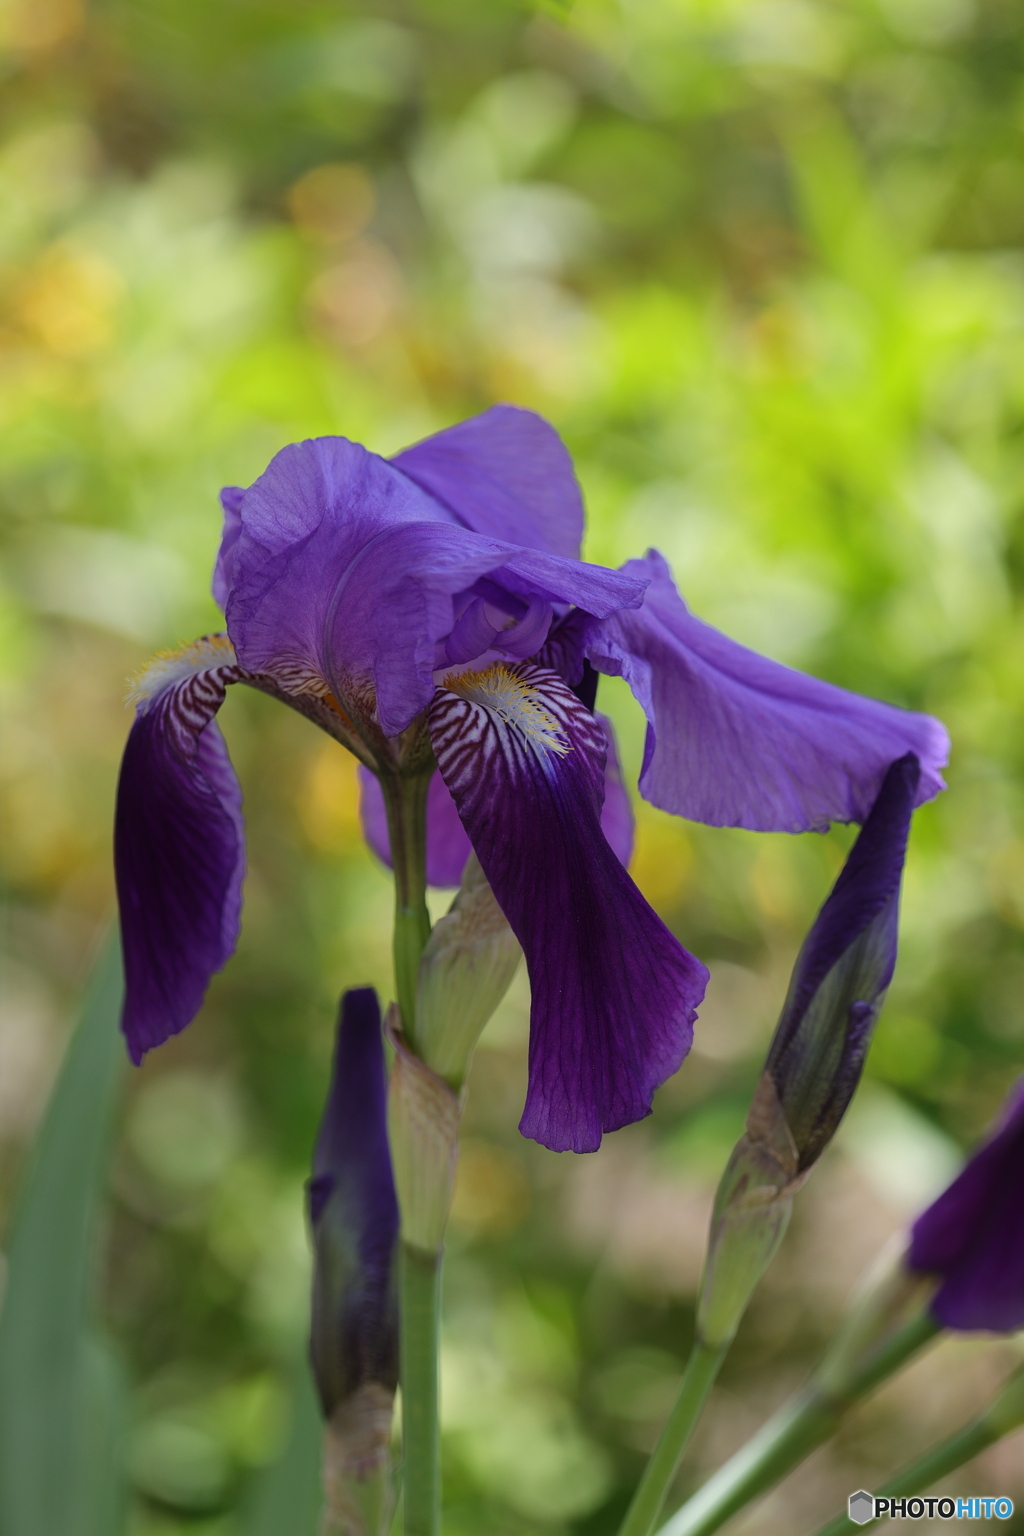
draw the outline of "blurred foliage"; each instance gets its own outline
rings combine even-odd
[[[808,1365],[859,1269],[978,1135],[1024,1057],[1024,735],[1019,727],[1024,668],[1024,28],[1013,0],[399,0],[350,5],[310,0],[0,0],[0,622],[6,1002],[0,1032],[0,1194],[15,1191],[91,957],[113,911],[108,847],[125,678],[155,649],[220,625],[208,588],[222,483],[248,483],[287,440],[338,431],[387,452],[503,398],[544,411],[567,437],[589,502],[588,555],[612,563],[657,543],[697,611],[749,644],[853,688],[940,714],[955,739],[949,793],[917,817],[908,872],[901,962],[859,1102],[812,1184],[731,1361],[680,1487],[727,1454]],[[798,943],[838,867],[849,836],[763,837],[680,824],[640,804],[634,878],[714,975],[693,1055],[644,1125],[616,1135],[591,1159],[558,1158],[517,1137],[525,1077],[525,984],[488,1029],[473,1074],[447,1284],[444,1395],[450,1536],[603,1536],[613,1530],[685,1356],[710,1192],[741,1121]],[[221,716],[245,791],[251,855],[242,942],[195,1025],[132,1076],[110,1180],[96,1308],[131,1375],[131,1536],[239,1536],[261,1472],[284,1442],[304,1326],[309,1263],[300,1197],[328,1065],[333,1009],[342,987],[373,981],[388,995],[389,881],[360,843],[353,764],[288,711],[236,689]],[[744,1528],[790,1536],[964,1414],[1005,1362],[1004,1346],[957,1342],[889,1391]],[[1024,1493],[1019,1441],[959,1478],[957,1491]],[[601,684],[635,774],[643,731],[628,696]]]

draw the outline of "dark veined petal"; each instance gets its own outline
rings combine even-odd
[[[972,1156],[958,1177],[914,1223],[908,1259],[911,1269],[940,1276],[942,1282],[932,1302],[932,1312],[945,1327],[957,1330],[1016,1331],[1024,1326],[1024,1078],[1010,1094],[1000,1122],[991,1136]]]
[[[115,825],[115,862],[126,979],[126,994],[122,1023],[132,1061],[186,1027],[198,1010],[211,977],[227,960],[237,943],[244,869],[244,842],[240,790],[214,716],[223,701],[226,687],[241,676],[229,640],[213,635],[151,665],[134,692],[139,710],[129,735],[119,779]]]
[[[639,790],[648,800],[663,809],[709,824],[782,831],[824,830],[831,822],[863,821],[874,801],[889,763],[912,751],[922,763],[916,804],[924,803],[944,786],[939,770],[948,759],[948,736],[935,719],[860,696],[784,666],[744,648],[692,615],[676,590],[663,557],[651,550],[644,559],[628,562],[623,571],[652,578],[640,608],[622,611],[586,629],[586,654],[599,671],[625,677],[648,717],[648,734]]]
[[[458,886],[468,858],[473,849],[448,790],[439,773],[431,779],[427,799],[426,871],[428,884],[441,887]],[[360,814],[365,839],[373,851],[390,869],[392,860],[384,799],[378,778],[369,769],[359,766]]]
[[[578,558],[583,529],[583,501],[569,455],[556,431],[535,413],[508,405],[498,405],[475,417],[436,434],[397,455],[391,462],[452,511],[467,528],[495,538],[569,558]]]
[[[316,1144],[308,1197],[315,1252],[311,1331],[311,1359],[325,1418],[367,1382],[375,1382],[393,1392],[398,1380],[398,1308],[394,1258],[400,1221],[386,1130],[386,1090],[380,1009],[372,987],[345,992],[340,1011],[331,1084]]]
[[[678,1069],[691,1044],[693,1020],[708,979],[705,968],[682,948],[632,883],[600,829],[607,743],[602,726],[553,671],[525,664],[496,664],[483,671],[449,675],[433,699],[428,716],[435,755],[488,881],[527,957],[532,991],[529,1089],[520,1130],[555,1150],[589,1151],[598,1148],[603,1134],[647,1115],[655,1088]]]
[[[440,774],[435,774],[429,786],[426,815],[426,871],[428,885],[452,888],[460,883],[472,846],[449,791]],[[628,866],[633,847],[634,819],[628,792],[623,781],[611,722],[605,716],[597,716],[606,737],[608,753],[605,774],[605,796],[601,814],[602,830],[621,863]],[[379,779],[368,769],[360,765],[358,770],[360,789],[360,817],[365,838],[372,851],[390,868],[392,864],[386,810]]]

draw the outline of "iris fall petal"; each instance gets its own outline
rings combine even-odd
[[[133,1061],[184,1028],[198,1011],[211,976],[226,962],[237,942],[244,868],[244,844],[240,790],[214,716],[223,701],[226,686],[240,678],[231,647],[223,637],[213,637],[152,668],[126,747],[119,781],[115,825],[115,860],[126,982],[122,1026]]]
[[[707,982],[707,970],[682,947],[640,895],[600,830],[607,743],[603,728],[554,672],[527,664],[498,666],[448,679],[432,701],[428,717],[436,758],[490,885],[527,957],[532,991],[529,1091],[520,1130],[555,1150],[589,1151],[598,1148],[602,1135],[648,1114],[654,1089],[678,1068],[691,1045],[693,1020]]]

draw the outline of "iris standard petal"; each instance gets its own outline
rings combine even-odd
[[[391,462],[452,511],[466,527],[485,535],[570,558],[579,556],[584,517],[582,497],[569,454],[555,430],[535,413],[508,405],[500,405],[435,435],[398,454]]]
[[[960,1175],[914,1223],[908,1259],[911,1269],[940,1276],[942,1282],[932,1302],[932,1311],[945,1327],[958,1330],[1016,1331],[1024,1326],[1024,1219],[1021,1200],[1024,1187],[1024,1078],[1013,1089],[996,1132],[970,1158]]]
[[[311,1330],[311,1358],[325,1417],[329,1419],[336,1408],[367,1382],[376,1382],[393,1392],[398,1378],[398,1304],[394,1261],[399,1219],[386,1127],[386,1088],[379,1002],[372,987],[346,991],[340,1010],[331,1083],[316,1145],[308,1194],[315,1253]]]
[[[214,716],[223,701],[227,686],[241,675],[227,637],[210,637],[148,669],[137,690],[139,710],[127,742],[119,780],[115,824],[115,860],[126,982],[122,1026],[133,1062],[186,1026],[198,1011],[212,974],[226,962],[237,942],[244,868],[244,844],[240,791]]]
[[[472,848],[451,796],[440,774],[434,774],[428,789],[426,811],[426,875],[428,884],[441,887],[458,886]],[[379,779],[369,770],[361,766],[358,770],[360,789],[360,815],[365,838],[373,852],[390,868],[392,863],[385,805]]]
[[[623,571],[651,579],[640,609],[623,611],[587,628],[586,653],[598,671],[625,677],[648,717],[648,733],[639,790],[660,808],[709,824],[782,831],[824,830],[832,821],[863,821],[875,800],[888,764],[910,751],[921,761],[917,805],[944,787],[939,771],[949,756],[945,727],[932,718],[859,696],[791,669],[744,648],[692,615],[675,589],[667,564],[654,550],[644,559],[628,562]]]
[[[344,699],[350,678],[373,685],[379,727],[388,737],[400,733],[430,700],[438,645],[456,626],[456,599],[486,576],[528,614],[542,612],[544,604],[572,604],[601,618],[641,598],[645,580],[481,536],[458,524],[450,513],[396,468],[344,439],[318,439],[283,450],[242,498],[240,533],[231,553],[227,623],[241,663],[248,671],[290,682],[295,689],[329,689]],[[531,631],[531,644],[540,645],[544,634]]]
[[[607,744],[602,726],[552,670],[498,663],[483,671],[448,676],[431,704],[428,717],[436,758],[490,885],[526,955],[532,990],[529,1088],[520,1130],[555,1150],[589,1151],[598,1148],[603,1134],[647,1115],[655,1088],[678,1069],[690,1046],[695,1012],[705,990],[708,972],[675,939],[632,883],[600,829]]]

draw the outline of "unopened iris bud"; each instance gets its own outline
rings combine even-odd
[[[390,1448],[393,1401],[398,1379],[398,1314],[395,1260],[399,1218],[387,1138],[385,1073],[380,1008],[372,988],[348,991],[342,1000],[331,1085],[315,1149],[308,1201],[315,1250],[310,1355],[326,1425],[324,1456],[325,1532],[333,1536],[380,1536],[390,1517]]]
[[[473,1050],[483,1029],[507,991],[523,952],[494,896],[474,853],[466,864],[460,888],[448,913],[435,926],[420,959],[416,1003],[416,1036],[421,1055],[431,1068],[457,1090],[462,1085]]]
[[[705,1343],[719,1346],[731,1339],[753,1291],[778,1247],[790,1218],[793,1196],[834,1134],[859,1082],[875,1022],[894,970],[897,948],[898,905],[908,832],[921,769],[917,756],[910,753],[892,764],[843,869],[801,949],[743,1137],[734,1150],[717,1193],[698,1315],[698,1330]]]
[[[932,1314],[947,1329],[1010,1332],[1024,1327],[1024,1079],[1020,1080],[1012,1090],[994,1132],[975,1152],[956,1179],[913,1224],[907,1263],[912,1272],[938,1277],[940,1282],[931,1304]]]

